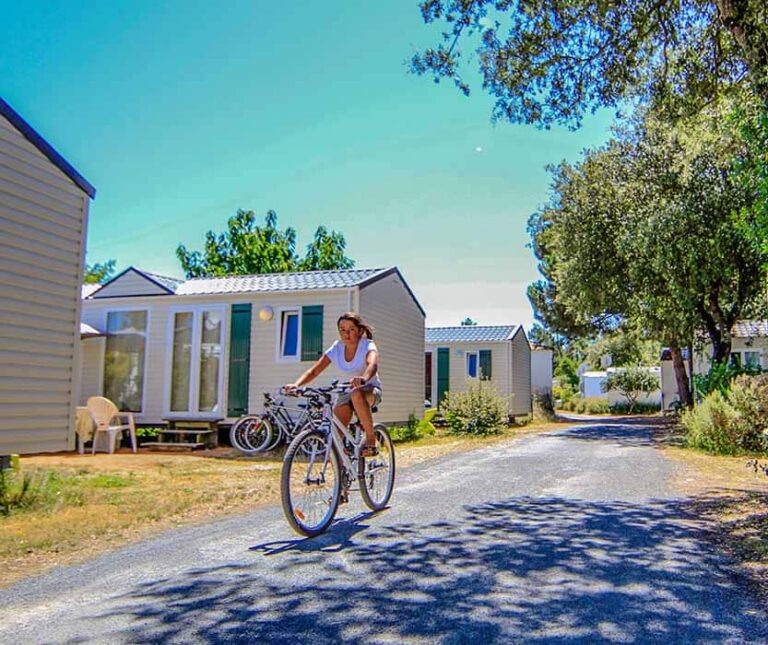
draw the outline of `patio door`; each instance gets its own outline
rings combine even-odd
[[[166,408],[171,415],[187,414],[191,416],[209,416],[214,413],[222,416],[222,333],[223,313],[222,309],[196,309],[171,313],[172,329],[171,333],[172,347],[169,375],[169,388]]]

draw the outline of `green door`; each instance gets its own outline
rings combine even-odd
[[[229,417],[238,417],[248,413],[249,368],[251,319],[251,304],[246,304],[232,305],[231,316],[231,322],[227,411]]]
[[[444,396],[449,390],[449,348],[437,348],[437,401],[438,405],[441,403]]]

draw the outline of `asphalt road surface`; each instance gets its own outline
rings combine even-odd
[[[676,466],[659,452],[647,422],[623,423],[601,420],[441,459],[400,471],[390,508],[378,515],[368,513],[356,493],[325,536],[303,540],[291,533],[278,507],[265,508],[249,515],[180,530],[20,584],[0,592],[0,643],[230,642],[503,643],[768,643],[768,619],[729,563],[702,538],[702,528],[670,485]]]

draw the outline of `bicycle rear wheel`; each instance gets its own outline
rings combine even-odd
[[[326,434],[313,430],[308,430],[295,438],[291,443],[285,455],[281,476],[281,499],[283,511],[290,526],[298,533],[312,537],[325,531],[334,519],[339,504],[341,485],[341,470],[337,453]]]
[[[238,420],[232,427],[230,431],[230,442],[235,447],[246,454],[253,454],[264,451],[271,441],[273,433],[271,425],[268,420],[259,415],[246,415]]]
[[[386,427],[377,423],[374,427],[379,454],[370,458],[361,458],[359,464],[359,471],[360,491],[364,502],[372,511],[379,511],[386,507],[393,490],[395,474],[395,456],[393,444]]]

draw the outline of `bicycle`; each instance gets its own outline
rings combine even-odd
[[[281,475],[281,499],[283,511],[289,524],[297,533],[312,537],[324,532],[332,522],[341,503],[346,503],[352,483],[358,481],[363,502],[373,511],[380,511],[385,508],[392,494],[395,474],[395,457],[393,444],[386,427],[381,424],[374,424],[378,454],[374,457],[362,457],[362,450],[365,445],[365,433],[358,422],[351,423],[348,430],[333,413],[338,394],[349,389],[349,384],[334,384],[329,387],[306,387],[295,390],[295,395],[306,397],[311,407],[322,412],[322,422],[318,427],[307,429],[293,439],[285,455]]]
[[[288,443],[302,431],[314,427],[321,421],[317,414],[313,417],[311,408],[307,405],[299,404],[299,408],[289,408],[283,401],[277,400],[271,393],[264,393],[264,412],[260,414],[251,414],[243,416],[235,422],[230,430],[230,443],[237,449],[246,454],[254,454],[272,450],[282,441]]]

